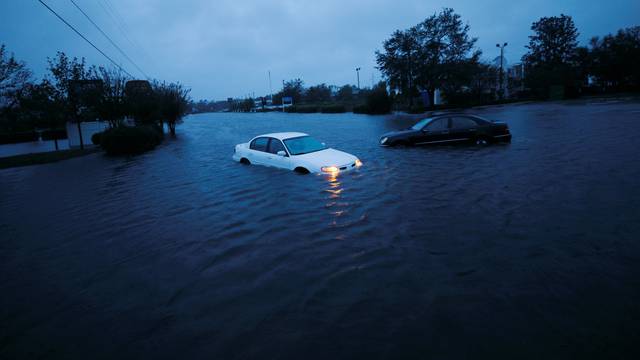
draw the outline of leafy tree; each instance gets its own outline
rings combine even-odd
[[[477,38],[470,38],[468,34],[470,28],[468,24],[463,24],[460,15],[455,13],[452,8],[445,8],[439,14],[435,14],[416,26],[419,46],[418,57],[420,65],[417,71],[417,82],[421,88],[429,91],[432,105],[435,90],[439,88],[451,91],[457,91],[462,85],[470,80],[471,76],[469,69],[477,63],[481,54],[480,50],[474,49]]]
[[[188,112],[190,99],[189,96],[190,89],[187,89],[182,85],[178,83],[172,83],[168,84],[163,82],[154,84],[154,91],[156,94],[160,108],[160,122],[166,121],[171,135],[174,136],[176,135],[175,129],[177,124],[181,122],[184,115]]]
[[[253,108],[255,104],[254,100],[250,98],[244,98],[246,99],[238,100],[232,100],[229,105],[229,109],[232,111],[237,112],[250,112]]]
[[[212,100],[208,101],[204,99],[195,102],[191,102],[190,107],[191,113],[202,113],[220,111],[228,108],[228,101],[220,101],[216,102]]]
[[[98,78],[96,68],[92,66],[88,66],[84,58],[79,59],[75,57],[71,59],[63,52],[57,52],[56,57],[52,58],[47,58],[49,74],[49,81],[54,87],[57,96],[61,101],[65,101],[72,105],[70,97],[73,97],[71,86],[71,81],[90,80]]]
[[[413,98],[417,93],[416,89],[417,81],[416,77],[418,66],[419,68],[417,53],[419,50],[418,38],[416,29],[415,27],[405,31],[397,30],[383,44],[384,52],[376,51],[376,61],[380,70],[386,77],[388,82],[391,87],[397,89],[408,98],[411,104]]]
[[[130,80],[126,82],[124,92],[126,113],[134,119],[136,125],[152,125],[159,119],[159,110],[158,106],[159,102],[153,89],[149,81],[143,80]]]
[[[443,88],[446,101],[450,104],[454,104],[462,106],[470,106],[477,105],[493,101],[496,97],[496,91],[499,81],[499,67],[487,63],[477,62],[468,62],[462,67],[464,71],[463,74],[464,81],[454,79],[450,89],[448,85]]]
[[[469,25],[462,22],[461,17],[450,8],[445,8],[439,13],[432,15],[419,24],[405,31],[396,31],[384,44],[385,51],[376,53],[378,66],[389,82],[392,87],[400,89],[404,96],[409,98],[410,105],[418,89],[428,90],[433,104],[433,97],[436,89],[446,87],[451,91],[457,91],[464,82],[470,80],[469,65],[477,62],[481,54],[479,50],[474,49],[477,38],[468,37]]]
[[[9,55],[7,54],[5,45],[0,45],[0,118],[16,117],[8,113],[18,104],[21,93],[30,82],[32,74],[27,68],[24,62],[16,60],[13,54]]]
[[[296,103],[301,102],[303,97],[304,91],[304,82],[300,79],[294,79],[289,81],[285,82],[282,92],[282,96],[287,97],[292,97],[295,104]]]
[[[478,98],[482,98],[484,94],[492,93],[498,86],[499,68],[491,64],[481,63],[477,63],[474,68],[471,82],[469,84],[470,91]]]
[[[64,104],[57,100],[54,86],[45,78],[40,84],[28,84],[21,94],[19,103],[21,116],[21,121],[29,124],[34,127],[57,129],[64,126],[66,120],[64,109]],[[55,150],[59,149],[57,136],[54,136]]]
[[[589,48],[584,46],[578,46],[575,50],[572,62],[573,71],[575,75],[576,81],[576,85],[581,87],[587,85],[588,79],[591,74],[593,66],[593,57],[591,52]]]
[[[56,57],[47,59],[50,76],[48,80],[54,88],[54,97],[57,102],[62,115],[69,120],[77,123],[81,150],[84,146],[80,123],[84,120],[97,117],[96,110],[97,101],[99,100],[97,92],[86,93],[79,87],[74,87],[74,83],[97,79],[97,75],[95,67],[87,66],[84,58],[79,59],[75,57],[71,59],[63,52],[57,52]],[[92,90],[99,90],[99,85],[96,83]],[[92,104],[83,103],[88,101]]]
[[[313,103],[324,102],[331,101],[332,97],[331,94],[331,90],[325,83],[318,85],[309,87],[306,91],[304,97],[305,101]]]
[[[619,30],[615,35],[608,34],[601,39],[597,37],[593,38],[590,43],[590,64],[591,74],[597,77],[603,87],[608,87],[623,90],[627,89],[632,90],[636,90],[640,88],[640,67],[636,64],[640,58],[640,26],[639,26]]]
[[[336,95],[336,99],[339,101],[344,102],[349,102],[353,100],[354,94],[354,87],[351,85],[343,85],[338,91]]]
[[[540,96],[546,96],[549,89],[552,85],[561,85],[570,90],[575,90],[579,81],[577,69],[577,52],[578,45],[577,38],[579,34],[571,17],[563,14],[556,17],[544,17],[532,24],[531,30],[535,33],[529,37],[528,52],[522,57],[527,67],[527,84]]]
[[[97,111],[100,119],[108,122],[111,128],[117,127],[127,114],[125,91],[127,79],[120,70],[113,68],[108,68],[100,67],[97,72],[102,81],[102,95],[99,102]]]
[[[366,99],[366,106],[370,114],[386,114],[390,112],[392,107],[392,100],[387,91],[386,84],[385,82],[380,82],[367,94]]]
[[[575,50],[578,45],[577,38],[579,34],[571,17],[563,14],[558,17],[544,17],[532,24],[531,30],[535,33],[529,37],[530,41],[526,48],[530,49],[524,57],[524,59],[531,67],[568,64],[573,60]]]

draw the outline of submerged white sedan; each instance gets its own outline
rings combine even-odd
[[[301,173],[321,173],[333,175],[360,167],[362,163],[356,156],[327,147],[322,143],[305,133],[293,132],[284,132],[260,135],[255,137],[249,142],[236,145],[233,157],[234,160],[244,164],[252,164],[276,167],[292,170]]]

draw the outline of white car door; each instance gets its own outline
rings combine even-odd
[[[269,145],[267,151],[267,159],[270,166],[281,168],[290,169],[291,160],[281,140],[274,138],[270,138]]]
[[[247,156],[248,156],[249,160],[252,164],[268,165],[268,158],[267,147],[269,142],[269,138],[265,137],[260,137],[251,141]]]

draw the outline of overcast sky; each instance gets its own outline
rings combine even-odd
[[[74,0],[151,78],[180,82],[192,88],[192,97],[218,100],[249,95],[263,95],[269,92],[268,71],[271,71],[274,92],[281,88],[283,79],[301,78],[307,86],[322,83],[341,85],[356,83],[355,67],[361,67],[361,85],[370,86],[373,75],[377,82],[381,76],[375,69],[375,52],[393,31],[410,27],[446,6],[454,8],[470,26],[471,35],[479,38],[477,45],[483,52],[484,59],[489,60],[498,56],[497,42],[509,42],[505,56],[510,63],[517,62],[524,52],[532,22],[542,17],[564,13],[572,16],[580,32],[580,40],[584,43],[593,36],[614,32],[619,28],[640,25],[640,0],[583,1],[533,0],[529,1],[425,0],[275,0],[271,1],[217,0]],[[27,63],[37,76],[43,76],[46,66],[46,58],[61,50],[72,56],[85,57],[90,64],[109,64],[107,60],[80,38],[36,0],[0,0],[0,42],[7,45],[8,50]],[[50,6],[132,74],[143,78],[142,74],[115,49],[68,0],[44,0]]]

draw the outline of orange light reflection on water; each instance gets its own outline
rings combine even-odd
[[[325,204],[325,208],[329,209],[330,220],[328,224],[329,228],[338,229],[344,228],[344,224],[338,221],[340,219],[344,217],[348,217],[349,209],[348,211],[349,204],[343,201],[338,201],[344,196],[344,189],[341,182],[338,177],[339,172],[325,174],[325,177],[327,186],[325,190],[329,194],[327,203]],[[335,239],[346,239],[346,234],[341,230],[339,230],[339,233],[335,235]]]

